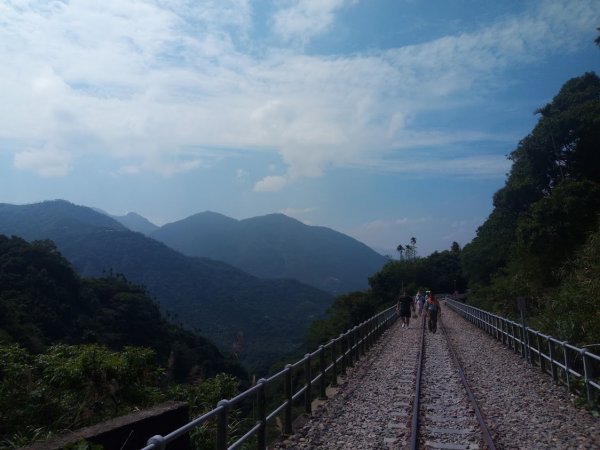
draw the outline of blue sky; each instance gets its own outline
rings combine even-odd
[[[502,186],[510,166],[505,157],[536,124],[535,110],[552,99],[564,82],[587,71],[600,72],[600,50],[594,43],[600,23],[600,4],[595,0],[208,0],[5,0],[0,3],[0,202],[22,204],[58,198],[120,214],[134,211],[161,225],[208,209],[239,219],[280,211],[308,224],[333,227],[387,254],[416,236],[419,255],[449,248],[453,241],[466,245],[492,210],[492,194]]]

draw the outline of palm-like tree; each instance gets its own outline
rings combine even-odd
[[[405,250],[405,248],[400,244],[399,244],[396,249],[398,251],[399,255],[399,259],[402,260],[403,258],[403,254]]]
[[[410,240],[411,256],[413,259],[416,258],[416,238],[412,236]]]

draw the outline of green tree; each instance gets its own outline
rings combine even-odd
[[[557,285],[559,281],[557,271],[571,255],[574,249],[578,249],[585,241],[587,237],[597,226],[597,217],[600,210],[600,184],[588,180],[578,181],[567,180],[561,183],[554,189],[552,195],[544,198],[533,204],[528,212],[520,220],[516,231],[517,240],[513,258],[514,270],[527,275],[530,283],[538,290],[545,289]]]
[[[357,291],[337,297],[327,311],[327,318],[314,321],[309,328],[307,335],[308,348],[313,348],[325,343],[332,338],[373,316],[379,310],[381,305],[376,301],[370,293]]]
[[[71,346],[62,345],[50,347],[47,353],[32,355],[17,344],[0,345],[0,356],[3,362],[0,374],[0,441],[17,434],[33,437],[36,429],[46,429],[50,432],[58,432],[91,424],[110,417],[152,404],[163,398],[159,390],[160,369],[156,365],[153,352],[148,349],[130,347],[121,352],[111,352],[107,348],[95,345]]]
[[[399,254],[399,259],[402,260],[405,249],[401,244],[399,244],[396,249]]]
[[[538,122],[530,134],[522,140],[509,157],[513,164],[506,183],[494,196],[494,209],[488,218],[477,231],[476,238],[464,248],[462,254],[463,270],[472,284],[487,285],[505,275],[515,260],[515,255],[523,255],[530,243],[525,240],[527,225],[543,206],[533,207],[538,202],[552,196],[554,190],[562,183],[588,180],[597,184],[600,179],[600,153],[597,149],[600,142],[600,80],[594,73],[587,73],[582,76],[568,80],[551,102],[537,111],[540,115]],[[590,207],[591,212],[596,207],[592,203]],[[567,250],[571,252],[576,249],[572,247]]]
[[[600,299],[600,226],[591,235],[581,250],[564,265],[560,274],[563,282],[558,290],[550,296],[543,306],[546,314],[542,320],[542,331],[548,332],[560,339],[567,340],[573,344],[580,345],[596,344],[600,343],[600,307],[598,299]]]

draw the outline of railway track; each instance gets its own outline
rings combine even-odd
[[[415,384],[415,401],[413,405],[413,417],[411,435],[411,449],[434,449],[467,450],[482,449],[495,450],[494,444],[479,408],[472,394],[459,361],[447,333],[440,318],[437,334],[430,333],[423,327],[421,354],[417,369],[417,380]]]
[[[270,448],[279,450],[286,449],[302,450],[307,449],[353,450],[364,449],[391,450],[408,449],[412,450],[423,449],[470,450],[480,449],[496,450],[468,387],[461,368],[454,356],[447,330],[440,319],[437,333],[431,335],[422,326],[422,321],[413,320],[409,328],[400,328],[400,324],[396,324],[387,339],[380,343],[373,354],[355,368],[351,382],[313,414],[312,418],[292,436]]]

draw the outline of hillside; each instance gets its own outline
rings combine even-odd
[[[129,212],[128,214],[120,216],[114,215],[109,216],[123,225],[127,228],[133,231],[140,232],[146,235],[149,235],[153,232],[159,228],[159,227],[151,222],[147,219],[134,212]]]
[[[509,155],[512,165],[505,184],[493,196],[493,211],[478,229],[476,237],[463,250],[461,261],[464,275],[469,281],[470,299],[479,306],[503,315],[516,315],[515,296],[526,298],[528,322],[534,327],[545,333],[578,345],[596,344],[600,336],[598,290],[600,275],[600,256],[598,242],[600,230],[600,78],[594,73],[585,73],[566,82],[551,102],[537,110],[538,122]]]
[[[322,314],[331,302],[330,295],[316,289],[291,280],[261,280],[226,264],[208,259],[187,257],[159,242],[129,230],[114,220],[89,208],[74,205],[64,201],[53,201],[21,206],[0,204],[0,233],[20,236],[28,240],[52,239],[60,251],[73,265],[81,276],[99,276],[122,273],[132,282],[146,286],[150,295],[156,298],[162,309],[171,312],[181,320],[218,344],[224,351],[238,354],[242,362],[251,368],[262,369],[300,345],[309,323]]]
[[[169,361],[171,374],[178,381],[186,381],[192,370],[206,377],[224,371],[242,375],[243,371],[239,365],[229,362],[212,343],[196,334],[169,323],[160,313],[157,305],[147,295],[143,289],[128,282],[121,277],[95,278],[80,278],[65,258],[60,255],[51,241],[39,241],[29,243],[19,238],[0,235],[0,343],[17,343],[34,353],[43,352],[51,345],[62,344],[101,344],[113,350],[121,350],[127,346],[138,346],[151,348],[156,352],[158,363],[166,367]]]
[[[189,256],[206,257],[226,262],[260,278],[272,278],[295,279],[334,294],[340,294],[368,288],[368,277],[382,268],[387,259],[353,238],[325,227],[309,226],[282,214],[273,214],[239,221],[213,212],[203,212],[179,221],[165,225],[152,233],[152,237]]]

